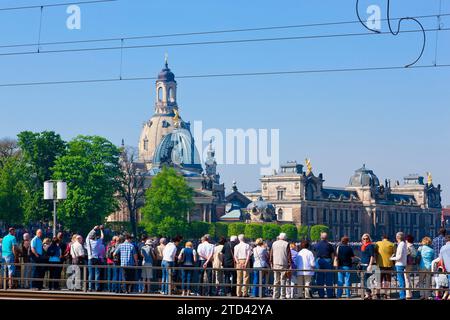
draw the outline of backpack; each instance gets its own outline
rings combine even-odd
[[[108,259],[113,260],[114,260],[114,253],[116,248],[115,247],[115,246],[110,245],[109,247],[108,245],[107,253],[106,255]]]
[[[418,254],[417,251],[413,245],[407,247],[407,265],[416,265],[417,263],[417,258]]]

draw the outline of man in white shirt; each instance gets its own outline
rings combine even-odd
[[[314,273],[314,269],[316,264],[315,260],[314,255],[310,249],[309,251],[310,246],[309,241],[305,240],[301,242],[301,249],[297,256],[296,255],[295,263],[297,270],[301,270],[297,272],[297,282],[299,286],[305,286],[299,288],[299,297],[307,299],[311,298],[309,287],[313,277]]]
[[[238,236],[239,243],[234,248],[234,258],[237,271],[237,282],[236,293],[238,297],[248,297],[249,282],[250,278],[249,277],[249,273],[246,269],[249,265],[250,258],[252,251],[250,245],[245,242],[245,238],[243,234]]]
[[[170,289],[169,285],[171,281],[171,274],[170,269],[174,267],[175,263],[175,258],[177,250],[177,247],[181,241],[181,237],[176,237],[165,246],[163,251],[162,270],[162,293],[167,295]]]
[[[202,269],[200,276],[200,282],[203,284],[201,288],[201,295],[205,296],[210,294],[210,285],[212,282],[212,264],[214,252],[214,245],[209,242],[209,235],[206,235],[201,238],[201,244],[198,245],[197,251]],[[206,280],[205,278],[206,275]]]
[[[82,265],[84,261],[83,260],[85,253],[84,249],[82,244],[83,240],[82,236],[78,235],[76,237],[76,241],[72,243],[70,249],[70,253],[72,257],[73,264],[80,265]]]
[[[103,226],[95,226],[88,234],[86,241],[86,247],[88,255],[88,267],[89,277],[88,290],[91,291],[93,290],[93,285],[94,277],[95,275],[95,290],[98,291],[100,290],[100,283],[98,282],[100,279],[101,270],[96,266],[101,264],[100,259],[100,255],[101,243],[104,237],[103,230]],[[100,236],[96,235],[98,230],[100,231]]]
[[[398,286],[400,289],[405,289],[405,276],[404,272],[407,264],[407,246],[404,240],[405,236],[403,232],[398,232],[396,235],[397,245],[396,254],[389,259],[395,262],[395,267],[397,274],[398,282]],[[401,300],[406,300],[406,291],[404,290],[400,290],[399,294]]]

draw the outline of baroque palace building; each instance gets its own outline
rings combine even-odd
[[[194,199],[195,207],[188,215],[188,221],[204,221],[208,222],[215,221],[224,213],[225,190],[224,185],[220,183],[220,176],[216,171],[217,164],[214,157],[215,153],[210,142],[206,161],[203,166],[190,129],[190,123],[184,121],[180,115],[180,110],[177,100],[177,84],[174,73],[169,69],[166,57],[165,66],[158,75],[156,82],[156,96],[153,116],[147,121],[143,125],[138,146],[139,159],[134,164],[140,173],[144,173],[146,177],[144,189],[151,187],[151,180],[164,166],[173,167],[182,175],[194,190]],[[120,201],[121,205],[118,211],[109,216],[108,222],[129,221],[129,215],[126,203]],[[144,199],[140,199],[140,205],[144,205]],[[138,213],[138,221],[142,217]]]
[[[280,170],[272,175],[261,177],[261,191],[243,194],[250,198],[261,197],[275,207],[276,221],[310,226],[320,224],[330,226],[332,237],[337,240],[344,235],[348,235],[352,241],[358,241],[363,233],[370,233],[373,237],[378,238],[385,234],[393,238],[396,232],[401,231],[414,236],[418,240],[425,235],[434,236],[440,226],[442,208],[441,203],[441,186],[434,186],[431,175],[428,173],[428,181],[424,183],[424,177],[417,175],[406,176],[402,185],[397,181],[393,186],[388,179],[381,183],[375,173],[364,165],[350,177],[349,183],[346,187],[336,188],[324,186],[324,179],[323,174],[315,175],[312,170],[311,163],[307,159],[307,170],[303,171],[303,165],[293,162],[282,165]]]

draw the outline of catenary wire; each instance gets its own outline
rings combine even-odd
[[[409,68],[405,68],[405,66],[392,66],[348,68],[332,69],[321,69],[299,70],[274,71],[254,72],[232,73],[201,74],[195,75],[185,75],[177,76],[178,79],[188,79],[211,78],[236,77],[259,76],[270,76],[285,75],[306,74],[335,73],[357,72],[372,71],[404,70],[420,69],[445,68],[450,67],[450,64],[444,64],[436,65],[420,65],[410,66]],[[127,78],[113,78],[74,80],[49,81],[35,82],[11,83],[0,83],[0,87],[20,87],[31,86],[54,85],[60,85],[91,83],[99,83],[127,81],[157,80],[157,77],[131,77]]]
[[[319,26],[325,26],[360,23],[357,19],[356,21],[350,21],[330,22],[306,24],[294,25],[274,26],[251,28],[219,30],[205,31],[182,33],[177,33],[153,35],[121,37],[90,39],[83,40],[63,41],[41,42],[41,46],[52,45],[76,44],[81,43],[109,42],[116,41],[129,40],[152,39],[156,38],[179,37],[185,36],[206,35],[216,34],[233,33],[244,32],[259,31],[283,29],[288,29],[303,28]],[[29,47],[38,45],[36,43],[24,43],[22,44],[16,44],[0,45],[0,48]],[[415,16],[415,18],[434,18],[438,16],[436,13],[432,15]],[[450,13],[444,13],[439,16],[443,17],[450,16]],[[397,20],[402,18],[391,18],[391,20]],[[382,19],[379,21],[385,21],[388,19]]]
[[[25,6],[13,7],[8,7],[0,8],[0,11],[9,11],[18,10],[31,9],[35,9],[43,7],[53,7],[64,6],[73,5],[92,4],[110,2],[115,2],[120,0],[93,0],[91,1],[75,1],[63,3],[46,4],[40,5]]]
[[[100,51],[113,50],[136,49],[150,48],[167,47],[187,46],[210,45],[224,44],[247,43],[277,41],[298,40],[311,39],[332,38],[345,37],[362,36],[381,35],[392,34],[389,32],[382,32],[378,33],[368,32],[363,33],[346,33],[340,34],[318,35],[287,37],[263,38],[245,39],[225,40],[194,42],[167,43],[163,44],[158,44],[119,46],[88,48],[78,48],[66,49],[48,50],[32,51],[14,52],[0,53],[0,56],[32,55],[37,54],[49,54],[58,53],[79,52]],[[401,33],[410,33],[423,32],[423,30],[407,30],[405,31],[401,31]],[[424,30],[426,32],[432,32],[438,30],[434,28]],[[440,31],[448,31],[450,28],[441,28]]]

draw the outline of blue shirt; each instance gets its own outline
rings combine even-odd
[[[9,234],[3,238],[2,247],[2,256],[5,257],[12,255],[13,255],[13,246],[17,246],[17,241],[14,235]]]
[[[134,266],[134,255],[136,254],[136,250],[134,245],[128,242],[124,242],[118,246],[115,252],[115,253],[120,255],[121,265],[122,266]]]
[[[431,266],[432,262],[433,261],[435,256],[435,252],[433,248],[427,245],[426,245],[419,247],[418,251],[420,255],[420,262],[419,266],[421,270],[431,270]]]
[[[31,248],[34,248],[37,254],[41,256],[43,253],[43,247],[42,240],[37,236],[36,236],[32,239],[31,244]]]
[[[361,263],[363,264],[367,264],[367,266],[370,262],[370,258],[375,256],[375,248],[374,244],[368,244],[363,252],[361,249]]]
[[[314,249],[318,258],[331,259],[331,255],[334,253],[334,249],[332,245],[328,242],[323,240],[319,242],[314,246]]]

